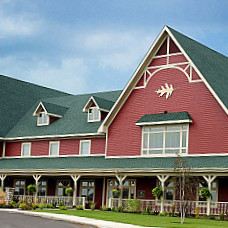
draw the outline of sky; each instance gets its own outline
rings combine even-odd
[[[73,94],[87,93],[123,89],[157,36],[165,24],[223,54],[228,56],[228,0],[124,0],[34,0],[0,0],[0,74],[52,88]]]

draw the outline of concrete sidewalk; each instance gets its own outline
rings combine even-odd
[[[61,214],[47,213],[45,212],[25,211],[17,209],[1,209],[0,207],[0,211],[4,212],[15,213],[20,213],[26,215],[36,216],[50,219],[61,220],[77,224],[91,225],[95,227],[102,228],[144,228],[141,226],[139,226],[128,224],[114,222],[101,220],[83,217],[68,215]],[[149,227],[152,228],[159,228],[157,227]],[[150,228],[148,227],[143,227],[146,228]]]

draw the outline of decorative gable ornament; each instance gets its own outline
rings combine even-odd
[[[161,94],[158,96],[161,97],[165,94],[166,94],[166,99],[168,99],[172,94],[174,90],[177,90],[175,89],[174,89],[172,84],[170,84],[170,86],[166,83],[165,82],[165,86],[161,86],[161,87],[162,88],[155,91],[157,94]]]

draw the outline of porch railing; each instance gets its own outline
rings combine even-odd
[[[14,200],[24,201],[40,203],[51,204],[55,206],[59,206],[60,203],[64,205],[65,206],[72,207],[74,202],[74,198],[70,196],[71,197],[63,196],[36,196],[38,197],[27,195],[17,195],[19,196],[14,196]],[[81,206],[85,207],[85,197],[76,197],[75,201],[75,205],[77,206]]]
[[[196,210],[198,210],[200,215],[207,214],[207,201],[186,201],[174,200],[172,201],[164,201],[164,211],[167,212],[172,211],[177,214],[180,212],[180,207],[181,203],[183,204],[186,209],[186,214],[190,214],[191,215],[196,214]],[[160,212],[161,210],[161,202],[158,200],[148,200],[140,199],[140,209],[141,211],[145,211],[148,206],[150,207],[152,212],[153,211]],[[218,215],[221,213],[228,214],[228,202],[211,202],[210,213],[212,215]],[[125,210],[126,208],[126,200],[128,199],[122,199],[121,201],[117,198],[110,198],[108,202],[108,207],[113,208],[111,207],[115,207],[122,206]]]

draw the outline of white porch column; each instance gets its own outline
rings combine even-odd
[[[72,180],[73,178],[74,184],[73,199],[73,206],[76,206],[77,190],[77,182],[81,176],[82,175],[71,175]]]
[[[215,180],[216,176],[217,175],[204,175],[203,177],[207,182],[209,191],[211,192],[211,185],[214,180]],[[210,215],[211,199],[211,197],[207,199],[207,215]]]
[[[165,186],[165,182],[169,177],[169,175],[157,175],[157,177],[161,183],[161,186],[163,193],[161,200],[161,208],[160,212],[163,213],[164,211],[164,196]]]
[[[4,181],[7,175],[2,174],[0,175],[1,183],[1,187],[4,192]]]
[[[119,206],[123,206],[121,204],[122,200],[123,188],[123,183],[127,176],[127,175],[122,176],[124,175],[115,175],[119,183],[120,187],[120,193],[119,202]]]
[[[41,175],[33,175],[33,177],[35,181],[36,190],[35,195],[35,204],[37,202],[38,188],[38,182],[41,177]]]

